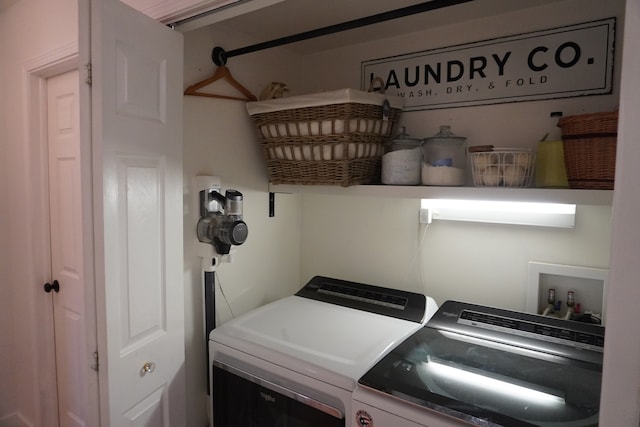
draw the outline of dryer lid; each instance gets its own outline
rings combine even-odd
[[[358,379],[386,353],[424,325],[438,307],[433,300],[422,296],[422,311],[416,321],[378,313],[372,306],[397,312],[402,310],[364,300],[359,292],[341,302],[336,302],[340,297],[335,294],[336,288],[329,287],[330,292],[324,293],[307,289],[304,293],[284,298],[256,309],[224,324],[211,332],[210,338],[214,345],[220,343],[308,376],[330,383],[347,390],[353,390]],[[363,288],[352,282],[339,281],[355,289],[382,290],[387,288]],[[322,278],[319,282],[315,278],[310,283],[330,282],[336,283],[335,279]],[[391,295],[400,296],[404,291],[388,290]],[[307,297],[312,292],[316,294],[317,298]],[[399,305],[397,300],[392,300],[390,304]],[[331,301],[322,300],[326,297]]]

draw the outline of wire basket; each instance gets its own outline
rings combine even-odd
[[[569,187],[579,189],[613,189],[614,187],[617,140],[618,112],[604,112],[564,117],[558,121],[558,126],[561,128],[565,163]]]
[[[337,91],[252,103],[248,103],[247,107],[257,129],[267,166],[269,181],[274,184],[317,185],[333,185],[346,186],[376,182],[380,179],[381,162],[384,142],[390,138],[402,110],[402,98],[346,89]]]
[[[535,155],[531,150],[523,149],[494,149],[491,151],[475,152],[469,153],[471,165],[473,181],[474,186],[487,187],[530,187],[534,173],[535,159]]]

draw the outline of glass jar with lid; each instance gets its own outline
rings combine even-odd
[[[381,180],[383,184],[394,185],[419,185],[421,181],[421,170],[422,158],[421,139],[411,138],[403,126],[401,133],[390,140],[384,142],[384,153],[382,157],[382,167]]]
[[[465,182],[466,158],[466,137],[457,136],[451,132],[450,126],[444,125],[440,127],[440,132],[433,136],[425,139],[423,145],[423,161],[421,175],[422,185],[444,186],[462,186]]]

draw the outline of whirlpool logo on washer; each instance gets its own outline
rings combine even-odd
[[[270,394],[261,391],[260,393],[260,397],[265,401],[269,402],[274,403],[276,402],[276,398]]]
[[[358,410],[355,417],[357,425],[361,427],[373,427],[374,425],[372,418],[366,411],[362,410]]]

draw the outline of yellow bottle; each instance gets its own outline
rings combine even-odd
[[[542,140],[538,142],[537,150],[535,174],[535,183],[536,187],[545,188],[568,188],[568,183],[564,159],[563,141],[558,137],[553,140],[547,140],[548,134]],[[563,113],[553,112],[550,117],[561,117]]]

